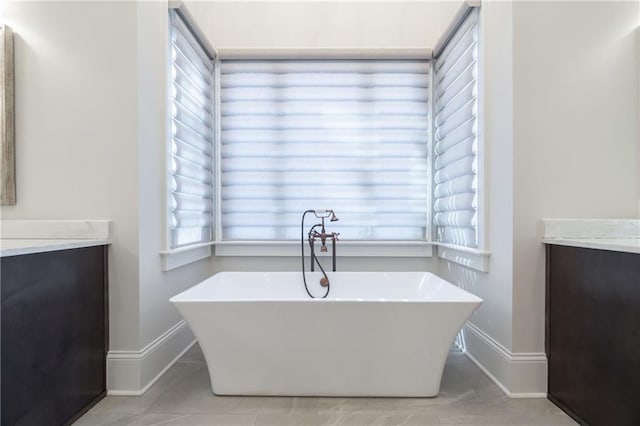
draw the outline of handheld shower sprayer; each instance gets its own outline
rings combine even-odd
[[[332,222],[339,221],[334,211],[330,209],[325,209],[327,210],[311,210],[307,212],[313,212],[316,217],[323,220],[330,217],[330,221]]]

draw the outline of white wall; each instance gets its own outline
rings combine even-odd
[[[163,272],[159,252],[164,249],[165,224],[164,219],[166,189],[163,184],[166,176],[165,163],[166,146],[167,82],[166,68],[168,47],[168,22],[167,3],[162,1],[137,3],[137,77],[138,137],[139,209],[139,288],[140,310],[140,347],[144,348],[181,321],[179,313],[168,301],[170,297],[201,281],[211,274],[211,261],[207,259],[167,272]],[[193,339],[191,332],[185,326],[172,337],[167,337],[166,351],[150,355],[149,362],[142,363],[141,384],[146,384],[165,366],[175,358]]]
[[[188,7],[216,48],[367,48],[432,48],[454,15],[461,1],[306,1],[222,1],[208,2],[186,1]]]
[[[638,107],[638,42],[635,31],[638,24],[639,2],[608,2],[522,3],[514,4],[514,107],[515,127],[514,168],[515,172],[514,225],[515,238],[514,267],[514,350],[525,352],[540,350],[544,344],[544,251],[540,243],[539,220],[544,217],[613,218],[638,218],[638,125],[640,114]]]
[[[15,30],[15,65],[17,205],[1,207],[2,219],[112,219],[112,243],[109,251],[110,303],[110,339],[112,347],[135,350],[139,344],[137,327],[139,310],[138,285],[138,176],[136,144],[136,46],[131,41],[135,39],[135,5],[126,3],[90,3],[6,2],[1,5],[2,19]],[[114,31],[113,22],[118,22],[118,31]]]
[[[2,5],[2,19],[15,30],[17,206],[3,206],[0,212],[3,219],[112,219],[112,243],[109,252],[110,353],[117,353],[117,360],[109,359],[109,386],[121,390],[135,390],[143,387],[193,340],[187,327],[176,330],[167,340],[167,350],[146,351],[142,350],[178,323],[181,318],[168,301],[171,296],[200,281],[211,273],[210,261],[206,260],[166,273],[162,272],[159,253],[163,248],[164,173],[167,24],[167,4],[162,2],[143,3],[125,2],[9,2]]]
[[[444,261],[440,266],[440,274],[483,297],[485,303],[474,316],[466,332],[468,350],[513,396],[544,395],[546,388],[544,345],[544,250],[540,240],[539,220],[546,217],[638,218],[638,130],[640,113],[638,109],[638,40],[634,33],[638,23],[638,2],[487,2],[482,9],[485,93],[485,134],[488,162],[490,272],[482,275]]]

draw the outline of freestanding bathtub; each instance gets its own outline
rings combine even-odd
[[[481,303],[481,299],[430,273],[418,272],[328,272],[332,290],[326,299],[310,299],[304,291],[301,272],[220,272],[171,299],[193,331],[205,356],[213,392],[219,395],[344,396],[431,397],[438,394],[444,365],[454,338],[467,319]],[[307,280],[314,293],[323,294],[318,285],[320,273],[307,272]]]

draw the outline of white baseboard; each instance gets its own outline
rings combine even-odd
[[[463,329],[465,354],[510,398],[547,398],[547,359],[545,353],[513,353],[472,323],[467,323]],[[138,396],[144,394],[196,341],[191,331],[184,321],[180,321],[140,351],[109,351],[107,358],[107,383],[108,395],[119,396]]]
[[[109,351],[107,358],[107,395],[122,396],[138,396],[144,394],[195,342],[195,338],[186,323],[182,320],[141,350],[137,351],[121,351],[117,350]]]
[[[547,359],[545,353],[513,353],[472,323],[467,323],[463,329],[466,355],[510,398],[547,398]]]

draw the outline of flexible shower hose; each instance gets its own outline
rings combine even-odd
[[[307,210],[302,214],[301,227],[301,250],[302,270],[304,286],[307,293],[311,298],[316,298],[309,290],[306,280],[305,262],[304,255],[304,248],[305,244],[304,233],[304,222],[306,214],[313,212],[315,210]],[[315,251],[311,251],[312,261],[316,263],[321,271],[324,277],[327,281],[326,292],[321,298],[325,299],[328,295],[330,290],[330,282],[328,277],[320,262],[315,254]]]

